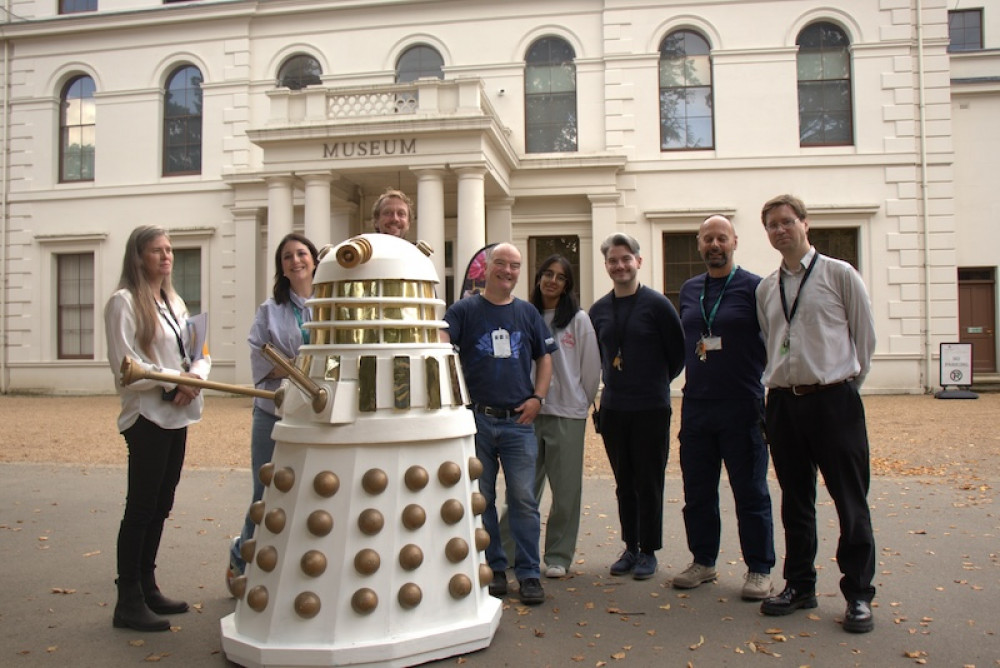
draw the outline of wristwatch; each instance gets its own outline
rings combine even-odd
[[[533,398],[538,400],[541,406],[545,406],[545,398],[541,396],[536,394],[532,394],[529,398]]]

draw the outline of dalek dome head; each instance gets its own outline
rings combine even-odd
[[[306,326],[316,334],[309,342],[313,345],[340,345],[417,344],[438,343],[445,303],[436,297],[436,286],[439,282],[427,245],[420,241],[416,245],[391,235],[372,233],[357,236],[324,250],[314,276],[315,296],[310,302],[315,317]]]

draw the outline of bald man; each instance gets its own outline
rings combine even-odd
[[[743,600],[763,600],[772,590],[770,572],[775,563],[771,502],[767,483],[768,451],[763,435],[764,391],[761,379],[767,356],[757,317],[755,291],[762,278],[739,267],[733,261],[738,239],[732,223],[725,216],[712,215],[701,224],[696,245],[708,271],[686,281],[680,291],[680,318],[684,329],[686,381],[683,392],[680,434],[680,457],[685,498],[684,517],[688,546],[693,556],[690,566],[672,580],[675,588],[688,589],[716,579],[721,527],[719,488],[722,464],[726,466],[735,502],[740,542],[747,571],[741,593]]]

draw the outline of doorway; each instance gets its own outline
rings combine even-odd
[[[973,344],[973,373],[993,373],[997,372],[996,357],[996,275],[995,268],[958,268],[959,315],[959,342]]]

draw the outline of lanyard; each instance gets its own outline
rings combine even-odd
[[[643,286],[639,286],[634,294],[628,297],[618,298],[613,296],[612,304],[613,324],[613,331],[615,339],[616,348],[616,352],[612,362],[612,367],[618,371],[622,371],[623,360],[622,348],[629,321],[636,307],[640,290]],[[629,308],[622,321],[619,321],[619,308],[624,308],[627,299],[629,302]]]
[[[168,300],[165,291],[161,290],[161,297],[169,315],[166,319],[171,329],[174,334],[178,345],[184,371],[189,371],[190,367],[190,362],[185,350],[181,334],[179,321],[174,314]]]
[[[721,290],[709,315],[706,315],[705,311],[704,302],[709,282],[709,274],[706,273],[702,291],[699,300],[702,316],[707,328],[708,335],[712,334],[712,326],[723,297],[724,293],[736,272],[738,266],[734,265],[729,274]]]
[[[782,275],[779,271],[779,289],[782,306],[786,321],[790,325],[793,318],[797,310],[799,299],[805,284],[811,273],[818,259],[819,255],[818,250],[806,270],[800,283],[799,288],[790,310],[788,308],[786,294]]]
[[[304,325],[302,313],[303,309],[300,308],[293,302],[291,303],[296,320],[299,327],[303,344],[309,344],[310,337],[310,333],[308,329],[304,328]]]

